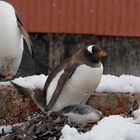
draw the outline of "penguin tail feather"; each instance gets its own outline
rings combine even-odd
[[[30,90],[27,88],[25,88],[11,81],[10,82],[13,86],[16,90],[17,88],[17,90],[19,93],[19,94],[23,95],[28,98],[32,99],[32,97],[34,93]]]
[[[25,88],[11,81],[10,81],[14,88],[18,90],[16,91],[20,92],[18,93],[24,96],[33,100],[33,101],[41,111],[45,113],[46,111],[45,112],[46,108],[46,97],[44,97],[44,94],[33,93],[35,92],[27,88]]]

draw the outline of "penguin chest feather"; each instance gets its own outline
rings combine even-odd
[[[100,67],[90,67],[84,64],[82,64],[77,67],[75,71],[70,78],[71,79],[68,79],[63,88],[61,93],[59,97],[54,105],[55,106],[51,109],[54,111],[56,111],[68,105],[78,104],[85,103],[89,97],[94,91],[98,85],[101,79],[102,74],[103,70],[102,64]],[[63,73],[63,71],[62,69],[52,81],[48,89],[47,96],[47,104],[51,98],[56,87],[58,81],[60,77]]]
[[[1,74],[6,71],[10,72],[10,73],[15,75],[15,73],[16,73],[21,61],[23,49],[23,37],[18,27],[17,21],[14,9],[11,5],[5,2],[1,1],[0,2],[1,11],[0,16],[0,74]]]
[[[0,74],[1,74],[6,71],[8,71],[14,75],[15,75],[17,71],[21,61],[23,49],[23,39],[22,35],[21,35],[16,22],[9,21],[5,22],[5,26],[2,19],[0,22],[0,40]]]
[[[9,4],[5,2],[1,1],[0,2],[1,11],[0,16],[0,51],[1,49],[0,54],[1,57],[10,56],[17,56],[17,55],[21,56],[23,48],[23,38],[20,31],[18,27],[17,20],[15,13],[15,11],[13,7]]]
[[[100,81],[102,75],[103,69],[102,64],[101,67],[91,67],[84,64],[79,66],[78,66],[74,73],[68,82],[68,84],[69,84],[74,88],[79,89],[79,91],[84,92],[94,92],[95,89],[98,85]]]
[[[8,19],[8,16],[7,18],[1,19],[0,22],[0,32],[1,30],[0,34],[1,38],[0,36],[0,49],[1,49],[0,53],[0,57],[10,56],[14,56],[15,57],[20,56],[22,55],[23,47],[23,38],[21,34],[17,24],[16,19]]]

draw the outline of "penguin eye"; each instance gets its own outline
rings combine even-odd
[[[93,53],[93,47],[95,47],[95,45],[91,45],[87,47],[87,51],[91,54]]]

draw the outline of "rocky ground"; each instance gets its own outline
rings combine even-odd
[[[35,113],[30,116],[26,118],[25,122],[21,123],[23,124],[19,126],[14,126],[13,125],[12,130],[9,134],[5,134],[5,133],[4,129],[3,132],[0,137],[0,140],[55,140],[59,139],[61,135],[61,131],[64,126],[66,123],[63,121],[59,123],[57,123],[49,122],[47,118],[44,114],[40,113]],[[91,128],[94,124],[92,123],[88,123],[90,124],[68,124],[71,126],[75,127],[80,132],[85,132],[91,129]]]

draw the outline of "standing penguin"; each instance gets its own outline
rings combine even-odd
[[[10,4],[4,1],[0,1],[0,77],[6,79],[12,79],[13,76],[17,74],[16,73],[18,69],[21,62],[23,50],[23,38],[24,38],[28,46],[30,53],[32,54],[31,42],[29,36],[29,35],[25,29],[20,19],[17,15],[13,6]]]
[[[27,89],[20,86],[14,83],[12,83],[14,87],[18,89],[21,93],[33,99],[33,100],[38,106],[42,111],[47,112],[47,110],[49,115],[49,113],[58,111],[67,106],[71,105],[86,104],[87,101],[98,85],[101,79],[103,71],[103,67],[101,62],[100,61],[101,58],[107,55],[99,46],[92,45],[84,47],[83,47],[76,52],[76,53],[63,63],[57,66],[49,75],[44,87],[42,94],[36,94],[32,92]]]

